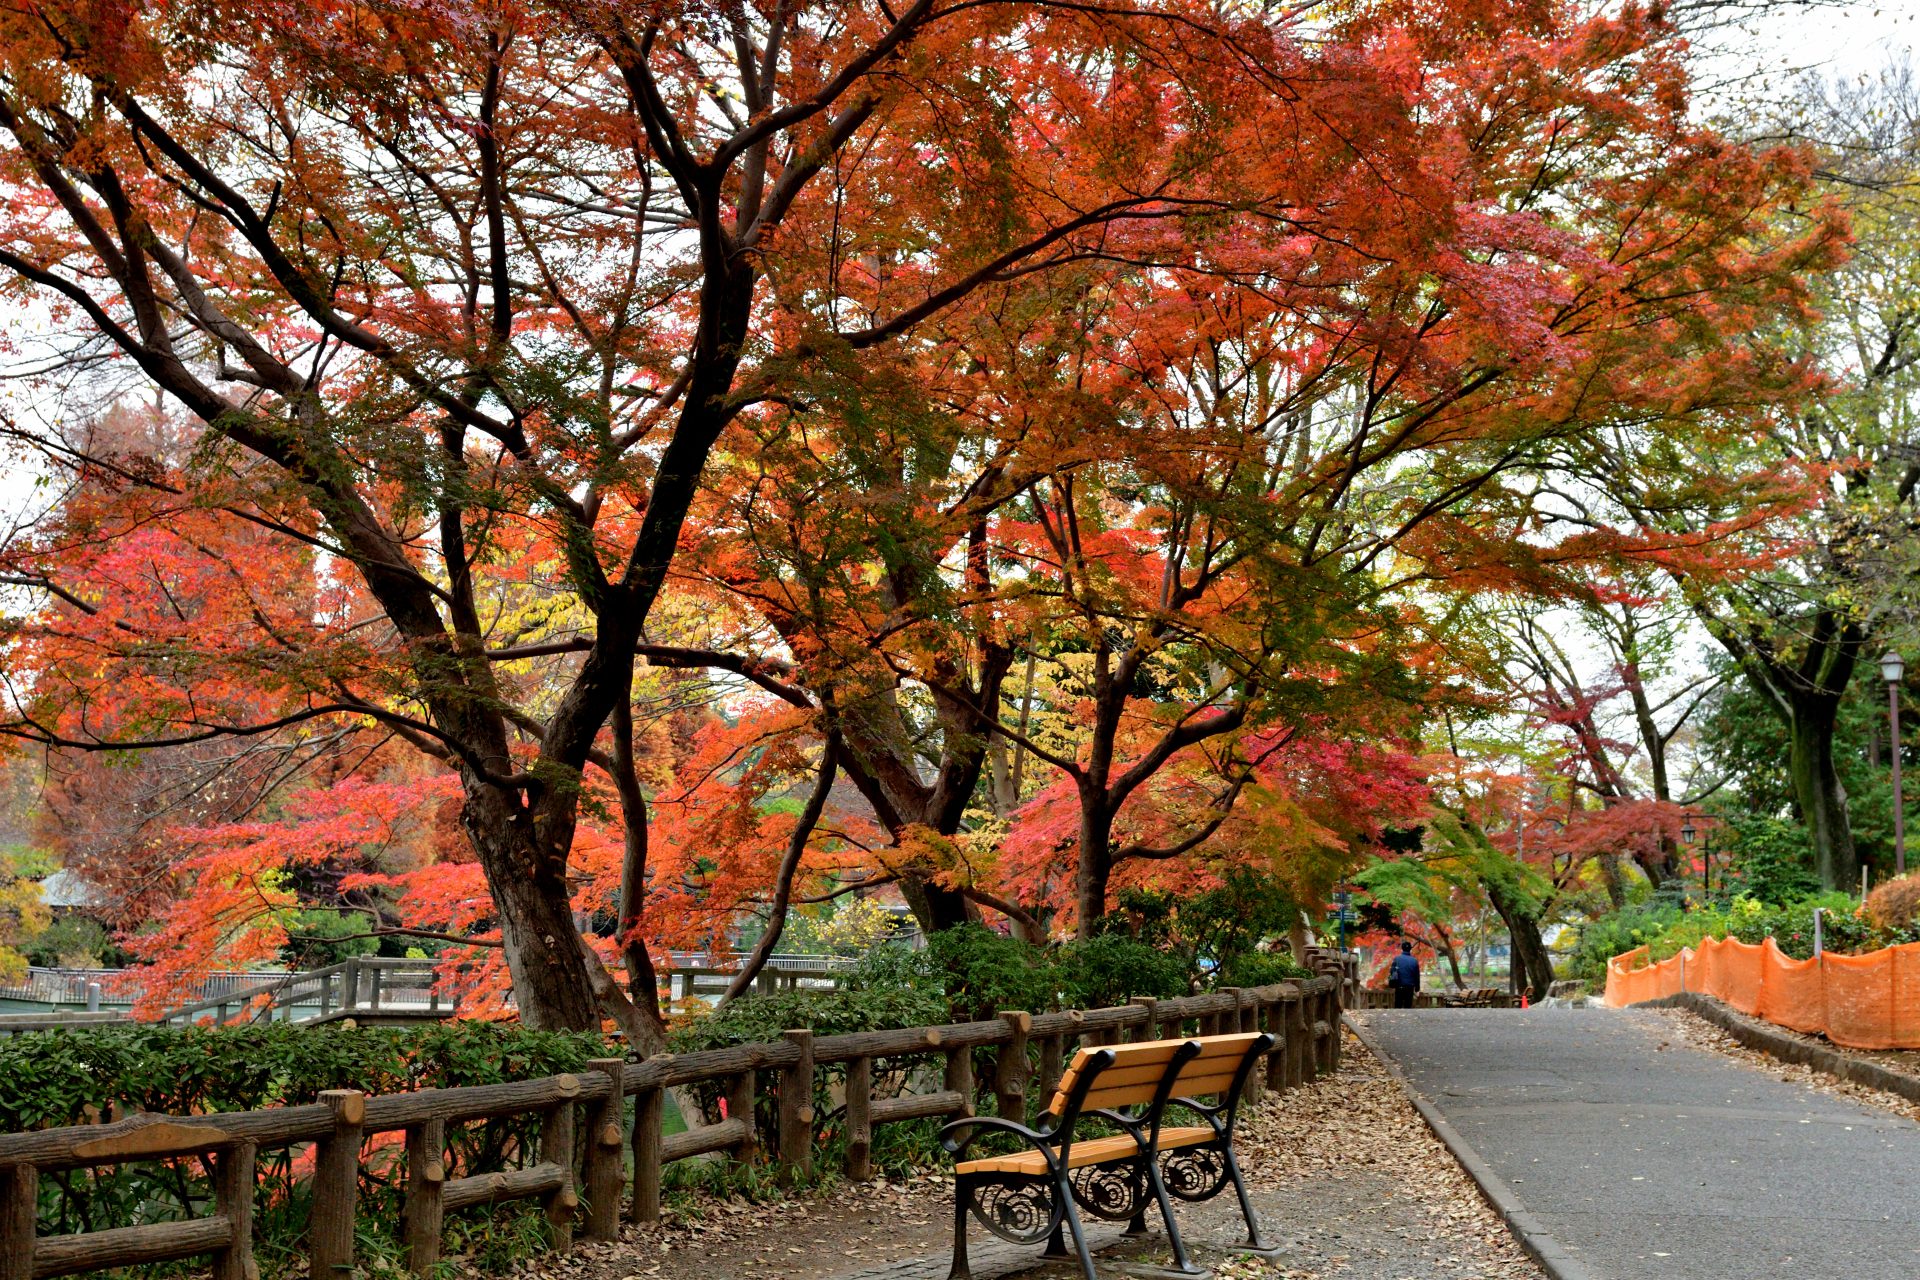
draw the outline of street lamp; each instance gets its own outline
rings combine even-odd
[[[1682,843],[1690,847],[1694,841],[1697,832],[1690,814],[1685,814],[1683,818],[1683,822],[1679,830],[1679,835]],[[1706,868],[1703,872],[1703,883],[1702,888],[1703,894],[1710,894],[1710,868]]]
[[[1899,691],[1904,671],[1904,660],[1897,652],[1890,650],[1878,661],[1888,688],[1891,738],[1891,778],[1892,782],[1896,877],[1905,876],[1904,825],[1901,773],[1901,737],[1899,715]]]

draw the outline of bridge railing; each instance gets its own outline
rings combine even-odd
[[[464,1206],[532,1198],[542,1205],[556,1248],[568,1246],[582,1202],[584,1234],[599,1241],[616,1238],[627,1183],[625,1149],[633,1153],[629,1221],[657,1221],[666,1165],[713,1152],[750,1163],[770,1144],[783,1178],[809,1172],[817,1153],[816,1072],[833,1063],[844,1077],[844,1173],[856,1182],[872,1177],[871,1150],[875,1126],[917,1119],[969,1116],[987,1101],[998,1115],[1026,1120],[1033,1104],[1043,1107],[1078,1045],[1265,1030],[1277,1041],[1250,1094],[1306,1083],[1338,1067],[1342,975],[1173,999],[1137,998],[1124,1006],[1043,1014],[1008,1012],[986,1021],[816,1037],[809,1029],[787,1030],[780,1040],[632,1061],[597,1059],[586,1072],[513,1083],[369,1096],[356,1091],[328,1091],[314,1103],[261,1110],[184,1116],[137,1115],[110,1123],[0,1135],[0,1280],[25,1280],[200,1256],[211,1258],[213,1280],[251,1280],[254,1263],[253,1185],[259,1152],[289,1147],[313,1150],[306,1242],[313,1276],[352,1272],[359,1211],[359,1167],[368,1138],[397,1131],[405,1137],[401,1234],[413,1272],[430,1276],[439,1260],[444,1214]],[[43,1174],[197,1156],[212,1169],[211,1212],[203,1217],[44,1237],[37,1234],[36,1199]],[[449,1176],[448,1127],[504,1115],[539,1115],[538,1140],[520,1169]],[[668,1091],[692,1085],[718,1091],[727,1103],[723,1118],[668,1136],[662,1124]],[[938,1089],[887,1097],[875,1088],[876,1062],[903,1081],[938,1075]],[[759,1130],[755,1103],[763,1074],[773,1078],[776,1120],[771,1133]],[[623,1129],[627,1097],[634,1098],[631,1132]],[[977,1058],[988,1050],[990,1071],[977,1072]]]
[[[250,1021],[306,1021],[362,1015],[451,1016],[458,1011],[459,994],[444,991],[435,962],[429,959],[357,957],[315,970],[298,973],[170,1010],[160,1018],[162,1022],[188,1024],[209,1018],[221,1025],[242,1017]]]

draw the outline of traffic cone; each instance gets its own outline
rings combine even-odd
[[[1521,1008],[1525,1010],[1530,1008],[1530,993],[1523,989],[1522,996],[1522,1003]]]

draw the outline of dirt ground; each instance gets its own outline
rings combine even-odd
[[[1240,1225],[1230,1192],[1204,1206],[1181,1206],[1182,1233],[1222,1280],[1541,1280],[1541,1274],[1365,1048],[1348,1033],[1342,1070],[1336,1076],[1265,1102],[1243,1118],[1239,1149],[1267,1235],[1280,1249],[1275,1259],[1236,1253]],[[951,1180],[934,1173],[905,1183],[841,1184],[775,1203],[711,1202],[675,1212],[658,1227],[629,1229],[618,1244],[584,1245],[566,1256],[535,1259],[513,1275],[523,1280],[775,1280],[915,1280],[945,1276],[949,1254]],[[1078,1268],[1039,1264],[1037,1249],[995,1248],[975,1229],[975,1275],[1038,1280],[1077,1275]],[[1110,1229],[1096,1235],[1102,1277],[1136,1274],[1171,1260],[1159,1235],[1123,1245]]]

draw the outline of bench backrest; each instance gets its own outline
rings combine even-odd
[[[1062,1076],[1049,1109],[1056,1117],[1066,1113],[1075,1084],[1096,1055],[1110,1054],[1113,1061],[1094,1077],[1080,1103],[1080,1110],[1113,1109],[1152,1104],[1170,1065],[1183,1045],[1196,1045],[1199,1052],[1182,1063],[1167,1097],[1195,1097],[1225,1093],[1231,1088],[1249,1050],[1260,1037],[1256,1032],[1080,1049]]]

